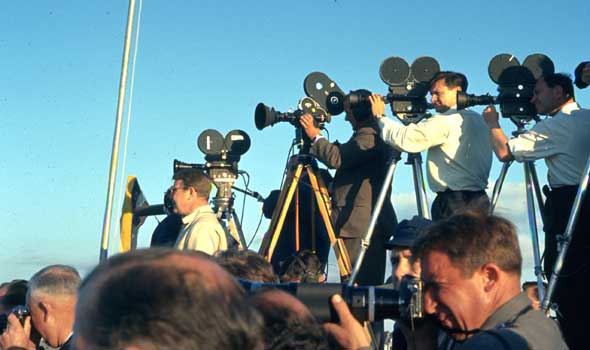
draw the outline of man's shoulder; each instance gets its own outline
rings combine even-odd
[[[527,340],[523,337],[515,332],[507,328],[502,329],[495,329],[482,331],[461,343],[457,343],[451,348],[454,350],[495,350],[499,349],[506,350],[519,350],[528,349],[529,347]]]

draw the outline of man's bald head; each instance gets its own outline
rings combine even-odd
[[[163,349],[174,348],[207,349],[257,349],[262,345],[261,332],[262,322],[260,316],[244,302],[243,290],[231,276],[203,254],[190,251],[178,251],[167,249],[149,249],[115,256],[98,266],[83,282],[80,290],[75,322],[76,345],[82,349],[140,348]]]

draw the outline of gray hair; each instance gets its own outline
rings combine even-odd
[[[51,295],[60,295],[75,296],[81,281],[80,275],[76,269],[70,266],[64,265],[50,265],[40,270],[32,276],[28,284],[30,295],[40,293]]]

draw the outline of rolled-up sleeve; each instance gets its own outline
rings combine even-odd
[[[549,157],[554,155],[558,152],[559,148],[556,143],[555,137],[551,136],[551,131],[545,123],[539,123],[532,129],[508,141],[508,146],[512,155],[516,161],[520,162],[540,159]]]
[[[388,118],[380,118],[379,125],[381,129],[381,137],[385,142],[402,151],[412,153],[422,152],[434,146],[442,144],[447,140],[449,132],[449,124],[444,120],[445,116],[435,116],[419,123],[403,125]]]

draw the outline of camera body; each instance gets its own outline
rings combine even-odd
[[[14,314],[17,318],[22,326],[24,326],[24,324],[26,317],[30,316],[30,311],[25,306],[19,305],[17,306],[16,306],[11,310],[9,314]],[[0,314],[0,334],[2,334],[5,330],[8,324],[8,319],[7,321],[8,314]]]
[[[407,320],[418,319],[424,317],[423,300],[423,285],[421,280],[406,275],[401,281],[399,291],[392,288],[382,288],[371,286],[357,286],[351,287],[346,284],[329,283],[323,284],[289,283],[278,284],[253,282],[245,280],[239,280],[248,293],[252,293],[262,288],[273,288],[282,290],[291,294],[304,303],[319,322],[338,322],[337,315],[329,299],[335,294],[340,294],[347,304],[351,312],[359,322],[368,321],[377,321],[386,319]]]
[[[490,62],[488,68],[488,73],[491,80],[498,84],[498,96],[466,94],[460,91],[457,95],[457,109],[464,109],[471,106],[480,105],[499,104],[501,113],[503,117],[511,119],[515,124],[520,125],[537,118],[537,112],[531,100],[534,95],[534,90],[537,79],[544,75],[554,72],[554,66],[552,61],[546,56],[542,54],[537,54],[529,55],[521,65],[516,57],[510,54],[498,54]]]

